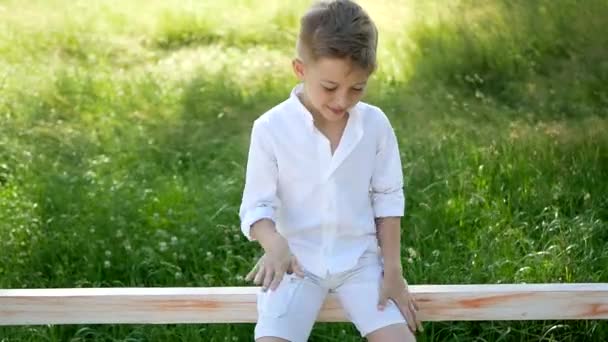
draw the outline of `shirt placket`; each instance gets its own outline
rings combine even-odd
[[[326,215],[328,219],[328,223],[325,228],[326,234],[325,255],[328,265],[328,272],[333,273],[337,266],[335,263],[335,258],[332,257],[334,254],[335,245],[337,241],[337,226],[338,222],[336,206],[337,192],[335,181],[331,175],[327,180],[327,186],[328,192],[327,196],[328,206]]]
[[[335,187],[330,177],[325,176],[331,165],[332,158],[330,142],[322,133],[315,128],[315,134],[317,142],[317,151],[319,158],[319,173],[321,176],[322,187],[323,191],[320,200],[320,212],[321,232],[322,236],[320,249],[323,271],[327,274],[332,267],[331,262],[331,255],[335,237],[334,228],[332,222],[335,222],[333,210],[335,206]]]

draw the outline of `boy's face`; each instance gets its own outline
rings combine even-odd
[[[312,62],[305,63],[298,59],[293,61],[294,70],[299,79],[304,83],[305,103],[313,113],[320,116],[329,122],[336,122],[344,119],[347,111],[357,104],[364,95],[370,72],[357,66],[348,59],[332,58],[320,58],[319,60]]]

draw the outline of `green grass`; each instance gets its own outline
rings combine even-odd
[[[0,1],[0,288],[120,286],[239,286],[260,250],[240,234],[238,214],[251,123],[257,116],[286,97],[296,81],[289,68],[299,16],[308,2],[252,1],[210,2],[28,1]],[[411,3],[394,0],[383,2],[363,1],[381,29],[380,66],[366,100],[382,107],[392,120],[400,143],[407,188],[408,207],[402,243],[406,276],[411,284],[608,282],[608,87],[608,41],[602,30],[608,23],[608,5],[602,0],[510,1],[434,1]],[[253,324],[213,325],[112,325],[0,327],[0,341],[251,341]],[[608,324],[603,321],[540,321],[532,322],[458,322],[427,323],[419,341],[596,341],[608,339]],[[355,329],[347,324],[317,324],[311,341],[359,341]]]

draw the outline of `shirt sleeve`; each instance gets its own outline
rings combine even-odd
[[[278,199],[276,195],[277,187],[277,178],[278,172],[277,161],[270,143],[270,137],[265,126],[265,122],[256,120],[252,128],[251,139],[246,170],[245,184],[239,214],[241,222],[241,229],[244,235],[250,240],[252,240],[250,233],[251,226],[258,221],[262,219],[269,219],[276,222],[275,213],[278,207]]]
[[[380,132],[374,170],[371,182],[371,187],[372,205],[375,217],[400,217],[404,215],[405,209],[405,198],[403,189],[404,185],[403,180],[403,174],[397,140],[395,133],[387,117],[382,114],[383,120]]]

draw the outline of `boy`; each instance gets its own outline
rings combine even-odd
[[[243,233],[251,240],[258,240],[266,253],[246,278],[264,286],[258,295],[258,320],[255,330],[255,341],[306,341],[328,292],[336,293],[349,317],[362,335],[370,341],[415,341],[413,334],[420,325],[415,316],[417,308],[403,279],[400,255],[400,219],[404,211],[403,178],[396,137],[386,115],[376,107],[360,102],[369,77],[376,68],[377,31],[375,25],[361,7],[349,0],[315,4],[302,18],[293,68],[301,84],[295,87],[288,99],[259,117],[253,124],[244,191],[240,212]]]

